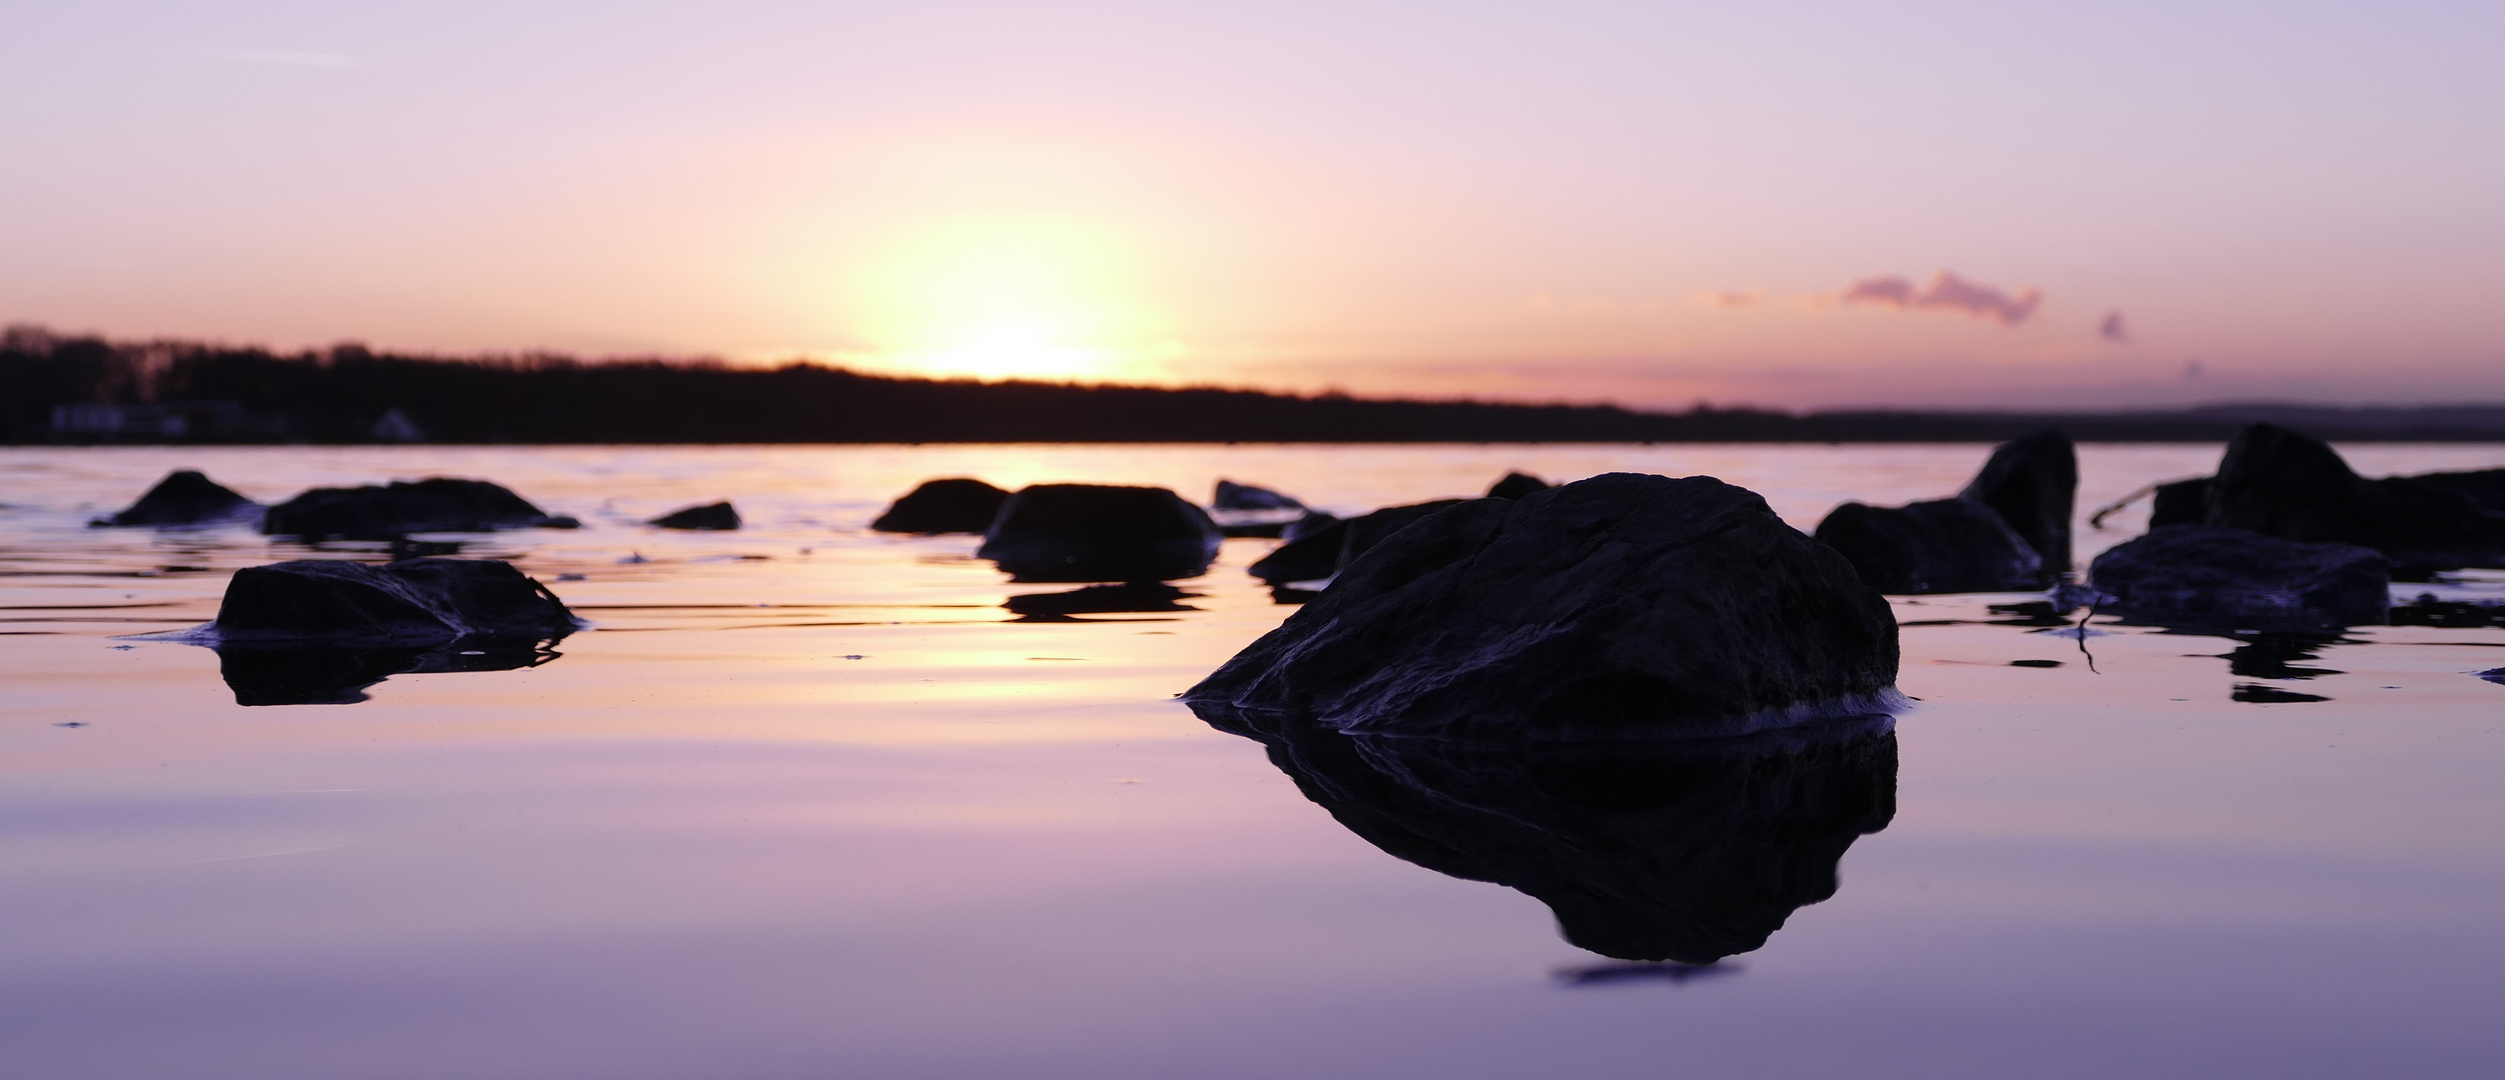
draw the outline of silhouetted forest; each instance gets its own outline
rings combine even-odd
[[[367,442],[396,437],[460,443],[982,442],[1221,442],[1984,441],[2055,426],[2084,441],[2218,441],[2252,420],[2271,420],[2330,439],[2491,440],[2505,438],[2505,406],[2356,410],[2260,405],[2094,414],[1846,410],[1806,413],[1703,407],[1673,414],[1614,407],[1372,399],[1259,392],[879,377],[808,363],[741,369],[706,361],[635,360],[587,362],[561,356],[450,358],[377,354],[353,345],[299,354],[189,342],[115,342],[16,326],[0,339],[0,439],[13,443],[125,441],[259,442]],[[55,414],[58,406],[130,407]]]

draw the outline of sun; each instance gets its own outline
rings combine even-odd
[[[925,376],[1097,381],[1139,374],[1121,343],[1138,335],[1118,246],[1105,231],[1074,222],[1044,219],[991,219],[951,223],[910,233],[887,257],[875,260],[865,283],[864,335],[878,345],[877,366]]]

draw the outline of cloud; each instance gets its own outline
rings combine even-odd
[[[2107,313],[2099,324],[2098,333],[2099,337],[2110,342],[2126,344],[2131,340],[2123,315],[2120,311],[2114,310]]]
[[[1720,290],[1695,293],[1689,299],[1702,306],[1727,309],[1741,309],[1753,307],[1764,301],[1765,297],[1761,292],[1751,291]]]
[[[1944,269],[1918,290],[1911,280],[1896,276],[1877,276],[1854,283],[1842,296],[1842,302],[1875,304],[1907,310],[1924,309],[1949,309],[1998,320],[2011,327],[2031,319],[2043,299],[2040,289],[2023,289],[2013,296],[2001,289],[1968,281]]]

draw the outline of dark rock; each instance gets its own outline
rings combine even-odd
[[[2474,672],[2475,677],[2505,686],[2505,667]]]
[[[1304,504],[1290,496],[1265,488],[1220,479],[1216,482],[1212,508],[1219,510],[1303,510]]]
[[[2054,574],[2068,573],[2072,565],[2071,530],[2077,482],[2076,450],[2068,437],[2057,431],[2043,431],[1997,446],[1984,467],[1958,497],[1980,503],[1992,509],[2040,556],[2044,571]]]
[[[2203,477],[2158,485],[2155,489],[2149,528],[2153,529],[2171,525],[2202,524],[2206,523],[2208,494],[2212,483],[2212,478]]]
[[[2299,542],[2351,544],[2375,548],[2390,559],[2395,578],[2420,581],[2436,570],[2473,566],[2505,566],[2505,520],[2487,514],[2470,495],[2441,485],[2405,478],[2372,481],[2359,477],[2327,443],[2273,424],[2250,424],[2229,445],[2208,494],[2205,523]]]
[[[965,478],[928,480],[894,502],[869,528],[877,531],[928,534],[955,533],[985,533],[1011,493],[980,480]]]
[[[1179,601],[1203,595],[1158,582],[1132,582],[1127,583],[1094,585],[1064,592],[1023,594],[1008,598],[1003,607],[1016,614],[1046,620],[1085,614],[1198,611]]]
[[[731,503],[724,501],[712,504],[687,507],[651,520],[648,524],[661,528],[689,530],[726,531],[740,529],[742,520]]]
[[[1437,500],[1423,503],[1389,507],[1350,519],[1336,519],[1293,538],[1247,569],[1253,576],[1274,584],[1331,579],[1356,558],[1398,531],[1439,511],[1470,500]]]
[[[976,555],[994,561],[1019,581],[1155,581],[1193,577],[1204,573],[1220,546],[1222,533],[1203,510],[1163,488],[1068,484],[1031,485],[1008,498]]]
[[[1350,735],[1313,723],[1195,706],[1214,726],[1264,742],[1273,763],[1346,828],[1395,857],[1447,875],[1512,887],[1551,906],[1563,937],[1578,947],[1620,959],[1704,963],[1759,948],[1796,908],[1834,895],[1840,859],[1858,837],[1886,828],[1894,813],[1898,751],[1884,719],[1824,725],[1739,739],[1662,743],[1492,743]]]
[[[523,527],[574,528],[580,524],[574,518],[549,515],[504,487],[485,481],[436,477],[414,482],[395,481],[385,486],[311,489],[266,511],[261,532],[310,539],[388,540],[418,532],[482,532]]]
[[[2217,526],[2177,525],[2157,529],[2098,555],[2090,569],[2090,582],[2112,598],[2104,607],[2129,621],[2167,626],[2284,629],[2328,628],[2382,622],[2389,599],[2389,562],[2375,550],[2348,544],[2295,542]]]
[[[1281,538],[1291,541],[1317,534],[1344,520],[1326,511],[1308,510],[1305,514],[1285,526],[1281,533]]]
[[[1487,490],[1486,498],[1518,499],[1537,492],[1550,489],[1552,485],[1537,477],[1519,472],[1510,472]]]
[[[2051,579],[2038,554],[1998,514],[1980,502],[1960,498],[1915,503],[1899,508],[1883,508],[1848,502],[1836,508],[1816,527],[1815,538],[1844,555],[1869,586],[1890,594],[2007,591],[2028,591],[2046,587]]]
[[[502,561],[423,558],[376,565],[333,560],[297,560],[241,569],[230,579],[216,619],[203,630],[221,643],[308,641],[428,647],[471,637],[543,639],[570,633],[578,625],[564,604],[539,583]]]
[[[245,519],[262,510],[261,505],[208,479],[197,470],[180,470],[169,473],[132,505],[116,513],[90,522],[91,526],[185,526],[217,523]]]
[[[1391,535],[1349,564],[1327,590],[1185,694],[1203,708],[1300,715],[1352,732],[1457,738],[1612,739],[1724,735],[1844,712],[1874,712],[1894,700],[1896,626],[1885,599],[1860,583],[1843,557],[1783,524],[1756,494],[1714,480],[1611,473],[1516,500],[1473,500],[1449,507]]]
[[[2505,513],[2505,469],[2428,473],[2404,478],[2415,483],[2450,490],[2469,497],[2483,509],[2492,513]]]

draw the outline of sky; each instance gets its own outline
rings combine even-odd
[[[808,358],[878,371],[1637,405],[2116,407],[2261,400],[2391,404],[2505,402],[2505,6],[2492,3],[1375,3],[1361,2],[470,3],[0,2],[0,320],[124,338],[177,337],[294,349],[354,341],[397,351]]]

